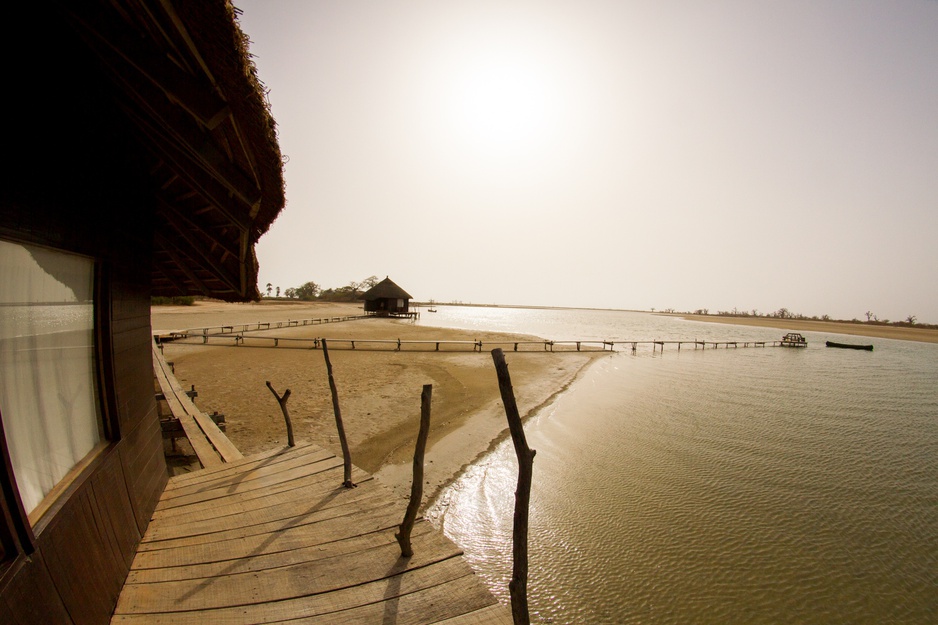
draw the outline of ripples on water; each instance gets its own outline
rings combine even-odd
[[[668,350],[663,354],[618,354],[601,360],[572,388],[525,425],[530,446],[537,450],[531,508],[529,598],[533,623],[935,623],[938,606],[938,346],[876,339],[874,353],[823,348],[826,335],[808,332],[808,349]],[[427,515],[464,549],[471,564],[503,600],[507,601],[516,464],[510,440],[471,468],[432,505]],[[650,330],[637,315],[623,315],[609,332],[660,332],[631,338],[666,338],[662,332],[716,333],[708,339],[771,340],[779,331],[681,322],[652,317]],[[531,332],[552,338],[588,338],[580,334],[562,337],[538,327]]]

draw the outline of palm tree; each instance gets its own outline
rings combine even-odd
[[[267,283],[266,288],[267,296],[270,297],[272,289],[272,285],[271,283]]]

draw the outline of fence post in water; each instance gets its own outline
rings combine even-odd
[[[337,388],[334,379],[333,371],[327,348],[327,342],[324,337],[321,342],[325,360],[332,399],[337,429],[343,454],[344,464],[344,480],[343,485],[347,488],[352,488],[356,486],[352,481],[351,474],[351,461],[350,452],[343,425],[339,403]]]
[[[527,545],[530,492],[533,473],[533,461],[536,451],[528,448],[521,419],[514,396],[507,364],[501,349],[494,349],[491,353],[495,364],[501,396],[504,404],[510,432],[519,465],[518,483],[515,495],[515,505],[513,523],[513,569],[509,587],[513,621],[514,625],[530,625],[530,620],[527,601],[527,574],[528,562]]]
[[[430,423],[432,384],[423,385],[421,396],[421,417],[418,435],[413,460],[413,478],[410,499],[399,533],[395,534],[401,548],[401,555],[408,558],[414,555],[410,539],[411,533],[422,499],[424,468],[424,456]]]
[[[281,396],[276,392],[269,381],[266,381],[266,385],[276,398],[284,416],[286,424],[288,440],[288,444],[291,448],[295,446],[294,434],[291,419],[287,407],[287,402],[291,394],[290,389],[286,389],[283,395]]]

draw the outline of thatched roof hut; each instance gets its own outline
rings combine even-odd
[[[0,623],[108,624],[136,552],[168,479],[154,392],[150,314],[151,295],[206,295],[234,302],[258,299],[255,243],[284,206],[282,164],[274,126],[230,4],[223,0],[89,0],[78,2],[15,2],[4,11],[6,44],[12,52],[5,67],[9,92],[4,138],[4,184],[0,186],[0,441]]]
[[[282,160],[264,89],[247,52],[248,39],[235,22],[236,8],[222,0],[171,3],[142,0],[67,3],[62,10],[66,21],[98,60],[110,85],[110,98],[124,114],[145,153],[143,163],[157,192],[151,282],[153,295],[205,295],[229,301],[257,300],[260,296],[256,285],[258,268],[253,246],[285,205]]]
[[[364,311],[377,314],[390,314],[407,313],[409,309],[409,301],[413,297],[387,277],[364,293],[363,298],[365,302]]]

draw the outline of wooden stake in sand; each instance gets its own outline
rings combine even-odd
[[[344,459],[344,480],[343,485],[347,488],[352,488],[356,486],[352,481],[351,473],[352,467],[350,452],[343,425],[339,403],[337,388],[334,379],[332,366],[328,352],[327,342],[324,337],[322,340],[322,349],[324,356],[327,369],[328,379],[332,396],[332,400],[337,428]]]
[[[530,620],[527,602],[527,543],[530,494],[533,472],[533,461],[536,451],[529,448],[526,441],[522,423],[513,392],[508,367],[501,349],[495,349],[491,352],[496,369],[501,396],[505,408],[511,436],[519,465],[519,470],[513,524],[513,569],[509,587],[513,621],[515,625],[530,625]]]
[[[283,395],[281,396],[276,392],[269,381],[265,381],[267,386],[276,398],[284,416],[286,424],[288,440],[288,444],[291,448],[295,446],[295,442],[292,424],[287,407],[287,402],[291,393],[290,389],[286,389]]]
[[[411,532],[421,503],[424,471],[424,456],[430,423],[432,384],[423,385],[421,396],[421,420],[415,450],[413,462],[413,478],[410,499],[400,530],[395,536],[400,544],[402,556],[408,558],[414,555],[410,540]]]

